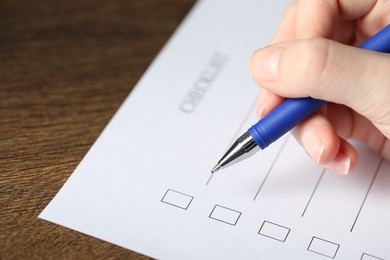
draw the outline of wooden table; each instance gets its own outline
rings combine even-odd
[[[147,259],[147,257],[45,221],[38,219],[39,214],[60,189],[129,93],[140,77],[191,7],[195,0],[94,1],[82,0],[55,1],[45,0],[23,1],[0,0],[0,206],[0,259],[98,259],[116,258]]]

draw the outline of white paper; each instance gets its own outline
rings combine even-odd
[[[246,161],[211,175],[210,170],[234,139],[256,121],[254,103],[258,88],[247,72],[247,62],[253,50],[269,43],[283,14],[287,1],[199,1],[143,77],[61,190],[41,214],[41,218],[158,259],[390,259],[390,164],[360,144],[360,162],[355,172],[345,178],[327,172],[312,162],[291,136],[286,136]]]

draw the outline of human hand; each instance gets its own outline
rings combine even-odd
[[[292,133],[307,152],[317,163],[338,174],[345,175],[352,171],[359,159],[355,148],[345,140],[351,138],[364,142],[389,161],[390,157],[390,55],[368,51],[349,46],[358,46],[378,31],[390,23],[390,2],[377,0],[296,0],[289,5],[281,25],[271,45],[255,52],[250,61],[249,66],[252,76],[262,88],[258,98],[257,113],[259,118],[263,117],[283,102],[285,97],[294,98],[308,96],[329,101],[325,107],[293,129]]]

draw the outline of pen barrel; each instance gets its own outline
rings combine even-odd
[[[381,30],[362,44],[358,48],[379,52],[388,53],[390,52],[390,25],[387,25],[386,27]]]
[[[261,120],[251,127],[248,131],[259,147],[263,149],[270,145],[305,119],[316,111],[326,103],[326,101],[310,98],[296,98],[287,100]]]

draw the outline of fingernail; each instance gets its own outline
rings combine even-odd
[[[270,46],[272,47],[268,47],[261,49],[257,50],[252,56],[250,62],[250,72],[252,76],[257,80],[262,81],[273,81],[277,80],[278,74],[278,66],[281,53],[284,48],[278,47],[274,47]]]
[[[343,153],[338,153],[332,162],[324,166],[333,172],[342,175],[348,175],[351,165],[351,161],[350,157]]]
[[[306,151],[311,157],[315,162],[320,163],[322,155],[324,151],[324,143],[321,137],[314,131],[310,129],[307,129],[307,130],[303,132],[301,140]]]

